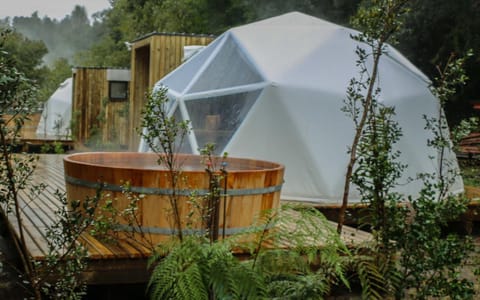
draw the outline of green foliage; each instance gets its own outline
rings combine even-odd
[[[435,78],[438,74],[437,66],[453,53],[466,53],[469,49],[480,50],[480,41],[478,29],[480,25],[480,6],[476,0],[462,0],[458,1],[442,0],[411,0],[412,11],[405,20],[406,25],[399,38],[400,43],[398,47],[410,60],[430,78]],[[465,66],[465,71],[470,79],[467,85],[460,88],[447,104],[445,108],[450,125],[458,124],[461,120],[476,115],[471,105],[471,101],[478,99],[478,89],[480,78],[480,61],[477,56]],[[436,13],[431,13],[434,6]]]
[[[166,153],[166,156],[159,155],[159,164],[165,164],[171,170],[175,170],[179,169],[180,165],[176,158],[176,154],[181,152],[184,140],[190,132],[189,121],[185,121],[177,120],[174,115],[168,116],[168,108],[171,104],[171,100],[167,97],[168,90],[165,86],[160,88],[152,92],[147,95],[147,103],[142,113],[143,117],[141,127],[145,129],[141,134],[144,139],[152,151],[156,153]]]
[[[267,290],[270,297],[284,296],[288,299],[318,299],[330,293],[333,287],[338,285],[350,288],[349,283],[345,275],[350,261],[350,253],[335,231],[323,215],[316,210],[311,208],[284,205],[280,208],[264,212],[250,232],[256,237],[249,243],[244,243],[243,247],[247,247],[253,258],[251,262],[253,269],[264,276],[267,283]]]
[[[476,131],[478,129],[479,123],[479,119],[476,117],[472,117],[463,120],[456,126],[451,130],[451,138],[453,146],[455,151],[457,151],[459,147],[461,141],[471,133]]]
[[[402,296],[405,289],[413,289],[417,299],[423,299],[429,296],[449,296],[454,299],[460,295],[470,294],[470,297],[460,299],[471,299],[473,295],[473,283],[460,279],[459,271],[464,263],[464,259],[473,248],[470,239],[453,234],[444,235],[442,229],[446,227],[448,221],[452,221],[465,211],[466,203],[461,201],[456,197],[449,197],[438,202],[435,195],[435,185],[425,187],[419,198],[410,200],[409,214],[406,213],[402,223],[394,224],[395,228],[391,233],[396,247],[401,253],[399,260],[401,267],[402,279],[401,284],[398,288],[397,295]]]
[[[285,206],[280,208],[264,212],[256,224],[244,232],[213,242],[203,236],[185,236],[182,241],[175,239],[170,242],[159,246],[155,257],[151,260],[150,265],[153,269],[149,285],[149,293],[152,299],[321,299],[330,294],[335,286],[350,287],[345,273],[350,270],[359,273],[361,281],[368,291],[367,295],[382,295],[381,276],[376,265],[366,258],[352,255],[323,215],[315,209],[297,206]],[[244,260],[232,254],[233,249],[250,253],[250,259]]]
[[[262,278],[246,264],[235,258],[225,242],[210,243],[209,240],[192,236],[184,238],[182,242],[170,245],[164,251],[160,251],[158,256],[151,262],[156,264],[149,283],[149,292],[152,299],[213,299],[248,299],[254,299],[264,296],[265,292],[262,288]],[[168,253],[163,259],[160,255]]]
[[[17,143],[19,132],[26,119],[35,106],[33,98],[36,90],[32,82],[25,77],[15,66],[15,61],[6,50],[4,42],[10,33],[9,31],[0,31],[0,116],[9,115],[10,117],[3,117],[0,123],[0,151],[2,155],[0,164],[1,172],[4,176],[2,181],[3,187],[0,191],[0,202],[7,206],[7,212],[11,206],[17,205],[17,195],[18,189],[23,189],[32,171],[30,165],[35,159],[30,157],[24,158],[11,155],[12,148]]]
[[[79,280],[78,275],[85,267],[85,259],[86,251],[81,245],[77,245],[77,238],[90,224],[94,209],[94,205],[87,199],[81,207],[79,202],[69,202],[71,210],[67,210],[67,202],[65,196],[57,193],[57,196],[61,203],[60,208],[56,213],[57,221],[47,227],[46,237],[48,246],[48,251],[45,261],[40,263],[34,261],[30,256],[26,246],[24,227],[21,217],[16,217],[17,222],[14,226],[18,228],[19,234],[18,252],[22,261],[26,281],[31,287],[33,297],[40,300],[42,293],[53,299],[80,299],[86,289],[83,282]],[[35,184],[30,181],[37,157],[29,155],[14,155],[12,150],[17,142],[19,131],[30,113],[34,110],[36,104],[34,95],[36,91],[32,81],[28,79],[16,68],[15,61],[5,47],[5,38],[9,35],[9,31],[0,31],[0,115],[12,115],[8,118],[4,117],[0,123],[0,203],[2,207],[2,213],[20,216],[22,208],[19,199],[19,193],[25,191],[32,201],[37,200],[46,187],[44,184]]]
[[[408,5],[411,0],[363,0],[358,10],[352,19],[351,24],[362,33],[354,37],[354,38],[366,43],[373,48],[377,47],[381,49],[386,46],[385,42],[395,43],[397,35],[402,28],[404,19],[409,10]],[[378,55],[375,51],[372,55]]]
[[[381,91],[378,84],[380,59],[387,49],[387,42],[393,40],[402,23],[400,19],[408,10],[406,6],[408,0],[373,0],[365,1],[358,11],[356,16],[352,20],[352,24],[364,31],[351,37],[360,43],[355,50],[358,57],[356,64],[358,71],[358,76],[352,78],[347,89],[347,96],[342,109],[352,120],[355,126],[353,139],[349,148],[349,159],[346,171],[342,201],[337,230],[341,232],[345,217],[353,174],[358,157],[363,154],[356,151],[362,151],[362,144],[366,145],[363,141],[366,135],[365,130],[367,126],[373,132],[370,136],[376,139],[376,132],[383,132],[385,128],[380,122],[380,128],[377,128],[378,114],[383,115],[381,122],[389,122],[388,118],[393,112],[393,108],[380,108],[377,100]],[[380,149],[363,149],[366,153],[373,150],[372,157],[380,155]],[[374,182],[378,195],[383,188],[381,182]],[[392,132],[379,133],[386,137],[390,135],[399,136],[400,132]],[[383,200],[379,200],[378,209],[383,209]],[[374,170],[366,170],[367,175],[373,175]],[[383,165],[388,159],[388,154],[383,160]],[[388,143],[383,143],[382,147],[389,147]],[[372,147],[376,147],[376,141],[374,141]]]
[[[15,31],[9,35],[4,44],[4,49],[10,53],[10,58],[14,61],[16,68],[28,78],[36,83],[39,88],[37,97],[39,102],[46,101],[57,88],[59,84],[67,78],[71,76],[71,67],[66,59],[59,58],[55,60],[50,68],[43,64],[43,59],[48,52],[46,45],[42,40],[38,40],[38,36],[34,36],[30,39],[25,36],[19,31]]]
[[[272,17],[293,11],[298,11],[318,17],[323,18],[338,24],[347,24],[350,17],[354,15],[361,0],[345,0],[341,1],[321,0],[295,0],[285,1],[267,0],[261,1],[247,0],[245,1],[246,13],[248,17],[247,21],[252,21]]]
[[[135,8],[138,9],[143,6],[145,2],[155,2],[153,1],[145,1],[137,2],[117,0],[112,3],[112,9],[99,15],[98,31],[97,38],[91,41],[94,43],[87,49],[77,52],[74,60],[77,65],[111,67],[111,66],[122,67],[129,67],[131,54],[128,50],[125,43],[130,42],[142,35],[155,31],[152,26],[154,19],[154,14],[152,10],[144,13],[142,12],[137,16],[131,11]],[[147,28],[142,27],[146,24],[149,24]],[[139,34],[138,29],[139,27],[142,28]]]
[[[445,158],[446,153],[454,148],[449,139],[448,125],[442,109],[448,101],[455,93],[456,89],[460,86],[464,85],[468,78],[465,73],[464,68],[467,59],[473,54],[469,50],[465,57],[457,58],[452,54],[449,58],[444,67],[436,66],[439,73],[430,87],[432,94],[436,96],[440,102],[440,106],[436,116],[428,117],[424,116],[426,123],[426,129],[432,131],[433,137],[427,141],[428,145],[439,152],[440,156],[440,167],[437,175],[439,179],[436,187],[439,191],[438,196],[439,201],[445,196],[450,186],[454,184],[456,177],[460,175],[455,161],[450,161]]]
[[[360,0],[345,0],[341,1],[321,0],[293,0],[287,1],[267,0],[263,1],[243,0],[149,0],[139,1],[117,0],[111,3],[112,9],[104,13],[101,17],[102,24],[100,38],[91,48],[78,54],[76,58],[77,64],[83,65],[106,66],[120,66],[127,67],[130,63],[130,55],[125,46],[125,42],[129,42],[152,32],[179,32],[203,34],[220,34],[232,27],[294,11],[299,11],[316,16],[322,17],[341,24],[345,24],[356,9]]]
[[[65,152],[64,147],[63,149],[63,144],[60,142],[56,141],[53,143],[54,147],[54,153],[57,154],[64,154]]]
[[[419,178],[425,184],[417,197],[407,197],[393,192],[405,166],[397,161],[401,154],[394,147],[401,137],[401,129],[393,119],[395,115],[394,109],[380,105],[377,101],[380,90],[372,87],[377,79],[375,69],[378,59],[387,49],[384,43],[398,32],[402,23],[398,18],[406,11],[403,6],[407,1],[375,1],[368,1],[371,6],[361,8],[355,23],[363,28],[366,32],[354,38],[370,46],[370,52],[357,48],[359,72],[359,79],[353,79],[347,91],[347,101],[344,109],[361,131],[359,141],[351,151],[356,150],[356,168],[351,179],[357,186],[363,202],[367,205],[362,223],[372,229],[376,244],[368,254],[378,267],[381,275],[373,285],[379,285],[380,279],[384,279],[385,292],[402,299],[407,292],[411,298],[424,299],[431,297],[449,297],[453,299],[471,299],[473,295],[473,283],[459,277],[459,271],[472,246],[468,238],[452,234],[445,235],[442,229],[447,226],[447,222],[456,218],[465,211],[466,201],[450,194],[450,189],[459,174],[454,161],[447,161],[447,152],[452,151],[448,128],[442,108],[455,92],[457,86],[465,83],[466,78],[463,68],[466,59],[454,60],[452,56],[444,68],[438,68],[440,74],[432,88],[432,92],[440,101],[439,109],[436,116],[424,117],[426,121],[425,129],[432,132],[432,138],[425,142],[439,154],[439,159],[432,162],[440,165],[435,174],[419,174]],[[373,71],[368,70],[366,62],[371,54],[374,58]],[[364,287],[364,298],[379,298],[380,294],[369,293]],[[362,119],[368,109],[364,124]],[[358,272],[360,279],[364,273]]]
[[[408,200],[411,206],[408,226],[400,226],[396,233],[399,248],[403,251],[400,259],[403,269],[403,287],[413,287],[419,299],[423,299],[429,296],[448,296],[452,298],[473,299],[473,283],[459,277],[459,270],[465,261],[465,257],[473,250],[470,238],[451,234],[444,236],[442,228],[446,227],[448,221],[456,219],[466,210],[467,200],[451,195],[449,191],[456,179],[460,175],[455,163],[445,158],[445,153],[453,148],[448,139],[448,129],[443,112],[440,108],[436,117],[425,118],[426,122],[426,129],[432,131],[433,138],[427,143],[440,154],[440,166],[436,174],[421,174],[420,178],[424,181],[424,187],[417,198]],[[455,87],[465,83],[466,79],[463,68],[466,58],[454,59],[450,57],[444,68],[438,67],[439,75],[431,89],[443,105],[450,99],[455,92]]]
[[[100,204],[97,210],[95,219],[92,223],[89,232],[93,236],[107,243],[116,243],[119,238],[118,232],[122,230],[122,238],[134,241],[137,243],[154,251],[156,246],[152,242],[149,235],[142,230],[142,223],[141,216],[138,209],[141,204],[141,200],[146,196],[142,194],[137,194],[131,191],[130,182],[126,182],[121,185],[122,191],[122,197],[127,200],[128,206],[120,210],[115,204],[118,198],[112,198],[110,193],[106,193],[102,194]]]
[[[396,287],[400,285],[401,277],[395,266],[396,263],[395,258],[389,255],[383,255],[385,251],[379,248],[382,245],[378,245],[375,241],[367,241],[355,249],[353,254],[350,259],[350,269],[355,273],[350,277],[352,281],[354,280],[359,281],[361,288],[362,299],[385,299],[394,292]]]
[[[125,39],[127,40],[120,39],[116,40],[110,36],[106,36],[86,50],[77,52],[74,57],[74,61],[76,65],[86,66],[107,67],[129,67],[130,65],[131,54],[126,47],[125,42],[132,39]]]
[[[42,66],[42,59],[48,50],[42,41],[34,40],[30,40],[18,32],[12,31],[5,39],[3,43],[2,49],[10,53],[9,57],[15,65],[17,70],[22,73],[28,78],[36,82],[36,84],[40,84],[44,82],[43,73],[46,71],[46,67]]]
[[[116,199],[111,199],[110,194],[105,194],[101,196],[103,202],[98,209],[96,218],[92,225],[89,229],[89,233],[99,239],[108,243],[113,243],[117,240],[117,236],[115,230],[115,225],[119,223],[116,218],[119,213],[117,209],[114,207],[113,203]]]
[[[397,159],[402,154],[393,147],[400,138],[402,134],[397,122],[392,120],[395,115],[393,108],[383,106],[373,100],[371,109],[374,113],[370,116],[362,135],[358,147],[357,167],[354,172],[351,180],[358,188],[363,203],[367,204],[366,208],[362,212],[366,215],[360,221],[363,226],[368,226],[372,231],[377,240],[388,250],[390,247],[390,240],[392,237],[390,230],[391,223],[399,218],[398,213],[395,209],[389,209],[397,206],[399,202],[403,200],[401,195],[392,191],[398,184],[398,180],[406,166],[398,162]]]
[[[205,18],[207,14],[207,0],[202,0],[198,1],[186,0],[174,1],[176,0],[164,0],[156,11],[162,23],[158,24],[158,26],[168,32],[173,32],[177,31],[182,32],[203,33],[207,33],[211,32],[208,27],[209,19]],[[173,18],[168,16],[176,16]]]
[[[36,81],[39,87],[38,101],[42,102],[47,100],[50,96],[65,79],[71,76],[71,66],[77,53],[91,48],[102,36],[104,29],[104,24],[96,18],[91,25],[84,7],[76,6],[69,15],[65,16],[62,20],[56,20],[48,17],[40,18],[37,12],[28,17],[15,17],[8,22],[15,30],[15,34],[9,38],[11,40],[7,46],[17,62],[17,67],[29,78]],[[104,53],[104,60],[109,57],[108,53]],[[117,66],[117,64],[108,64],[108,66]],[[97,67],[104,65],[92,64]],[[130,54],[124,49],[129,58]]]
[[[0,121],[0,201],[3,213],[19,215],[20,209],[18,195],[20,191],[26,190],[29,179],[34,169],[34,165],[36,158],[32,156],[22,156],[12,155],[13,150],[18,140],[20,130],[26,119],[34,106],[33,96],[36,91],[33,83],[24,76],[15,66],[15,61],[8,52],[5,46],[6,40],[11,33],[10,31],[0,31],[0,114],[2,117]],[[17,218],[17,223],[16,225],[19,229],[19,236],[20,244],[17,244],[19,254],[22,260],[23,267],[30,280],[34,275],[34,268],[30,260],[25,244],[25,234],[21,222],[21,218]],[[10,117],[6,117],[7,113]]]
[[[156,90],[147,94],[147,103],[142,113],[141,127],[144,128],[141,134],[150,149],[158,155],[158,164],[167,167],[168,173],[166,180],[173,192],[169,197],[170,204],[172,211],[174,226],[178,233],[179,238],[182,239],[182,222],[180,218],[178,199],[178,188],[182,177],[181,170],[183,162],[178,159],[178,155],[181,151],[184,140],[190,132],[190,126],[189,121],[184,121],[176,120],[175,115],[169,116],[167,107],[170,105],[170,100],[167,95],[168,91],[166,87],[161,87]]]
[[[56,196],[60,201],[60,205],[58,210],[55,214],[57,221],[47,228],[46,235],[48,247],[48,253],[46,256],[45,261],[37,262],[35,266],[36,279],[33,284],[37,288],[41,289],[42,293],[52,299],[82,299],[86,294],[86,284],[80,277],[81,272],[85,270],[87,266],[87,250],[85,246],[78,242],[80,235],[87,230],[96,219],[95,214],[101,194],[101,189],[98,189],[95,197],[88,197],[81,201],[72,201],[68,202],[64,194],[56,191]]]
[[[59,20],[52,19],[49,17],[40,18],[37,12],[28,17],[14,17],[11,21],[13,27],[29,39],[41,41],[45,44],[48,49],[48,53],[44,58],[44,62],[49,66],[53,66],[54,62],[59,59],[66,59],[69,63],[73,63],[72,58],[76,52],[89,49],[98,39],[103,30],[103,25],[96,20],[91,25],[85,8],[77,5],[73,9],[70,14]]]
[[[226,182],[228,174],[226,168],[228,163],[224,160],[228,157],[226,152],[221,158],[213,156],[215,149],[215,145],[208,143],[200,152],[205,169],[209,177],[209,192],[201,198],[199,204],[197,198],[196,200],[194,194],[192,198],[192,202],[199,212],[202,219],[203,228],[206,228],[206,234],[212,242],[218,240],[220,213],[221,215],[220,208],[221,195],[226,193]],[[226,212],[224,208],[223,220],[226,218]],[[217,165],[221,163],[221,167]]]
[[[65,152],[64,148],[62,147],[64,146],[62,142],[58,141],[54,141],[51,145],[50,143],[45,143],[41,145],[40,152],[43,153],[47,153],[64,154]]]

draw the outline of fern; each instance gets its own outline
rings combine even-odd
[[[298,206],[285,205],[281,208],[264,213],[261,219],[269,224],[275,224],[275,229],[269,230],[262,230],[261,224],[254,227],[261,230],[261,240],[256,240],[257,246],[251,246],[250,249],[258,249],[253,254],[255,259],[251,266],[259,273],[265,276],[268,287],[268,293],[270,297],[281,297],[281,299],[317,299],[329,294],[333,286],[341,283],[349,289],[349,284],[345,274],[349,259],[344,258],[351,255],[335,230],[322,214],[315,209]]]
[[[226,243],[219,242],[211,243],[202,237],[185,237],[181,243],[173,243],[169,253],[164,257],[156,255],[150,263],[155,266],[152,273],[148,287],[152,299],[200,299],[254,299],[265,295],[265,289],[263,285],[263,278],[257,274],[253,270],[233,256]]]
[[[271,278],[271,282],[269,286],[269,296],[275,299],[288,299],[292,300],[296,299],[300,300],[307,299],[323,299],[323,295],[328,294],[330,290],[330,286],[327,279],[320,274],[311,274],[307,275],[286,275],[282,277]]]
[[[361,257],[357,256],[355,265],[356,269],[362,288],[362,299],[384,299],[383,295],[385,291],[384,284],[384,280],[382,275],[379,271],[377,267],[371,260],[371,256]]]
[[[208,299],[208,291],[202,280],[202,276],[198,262],[201,256],[201,252],[197,245],[198,243],[192,239],[188,239],[181,243],[178,243],[173,247],[168,255],[162,258],[157,256],[153,259],[159,259],[152,273],[148,286],[152,299]],[[193,294],[196,298],[190,298]]]
[[[173,299],[208,299],[208,291],[203,281],[201,269],[199,266],[198,262],[192,262],[187,268],[178,274],[177,285],[175,289],[178,294]],[[164,297],[160,299],[165,299]]]
[[[259,223],[239,235],[221,241],[211,242],[202,236],[185,236],[182,241],[172,241],[161,246],[150,263],[153,270],[148,289],[152,299],[244,299],[274,298],[283,299],[320,299],[331,292],[333,286],[342,285],[349,288],[349,283],[345,275],[351,259],[351,254],[339,237],[336,231],[316,209],[296,207],[284,207],[263,213],[259,218]],[[232,254],[232,249],[240,249],[248,249],[252,259],[242,260]],[[368,279],[369,273],[364,273]]]

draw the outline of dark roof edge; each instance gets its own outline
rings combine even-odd
[[[180,36],[199,37],[212,37],[212,38],[216,37],[215,35],[211,34],[204,34],[186,33],[166,32],[157,32],[155,31],[142,36],[135,39],[130,42],[132,43],[148,38],[152,36],[160,35],[169,36]]]
[[[71,68],[74,69],[98,69],[115,70],[130,70],[130,68],[128,67],[117,67],[105,66],[107,67],[99,66],[75,66]]]

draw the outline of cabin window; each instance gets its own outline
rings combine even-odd
[[[128,98],[128,81],[109,81],[109,97],[111,101],[126,101]]]

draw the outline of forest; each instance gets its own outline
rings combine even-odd
[[[152,32],[178,32],[219,35],[231,27],[252,22],[291,11],[298,11],[328,20],[335,23],[351,27],[350,19],[357,10],[361,0],[291,0],[287,1],[269,0],[262,1],[246,0],[112,0],[109,9],[88,16],[84,7],[76,6],[72,12],[61,20],[52,19],[47,16],[40,19],[37,12],[28,17],[13,17],[0,20],[0,27],[13,27],[15,34],[9,40],[7,47],[14,57],[20,70],[30,78],[36,81],[39,89],[38,101],[45,101],[61,82],[70,75],[72,66],[130,67],[130,54],[126,46],[128,42]],[[432,80],[438,73],[436,66],[445,62],[451,54],[462,56],[471,48],[475,54],[466,65],[468,81],[447,108],[447,115],[452,125],[473,114],[471,102],[480,100],[477,89],[480,84],[480,58],[476,55],[480,48],[480,1],[476,0],[411,0],[411,12],[406,15],[404,28],[396,37],[396,48]]]

